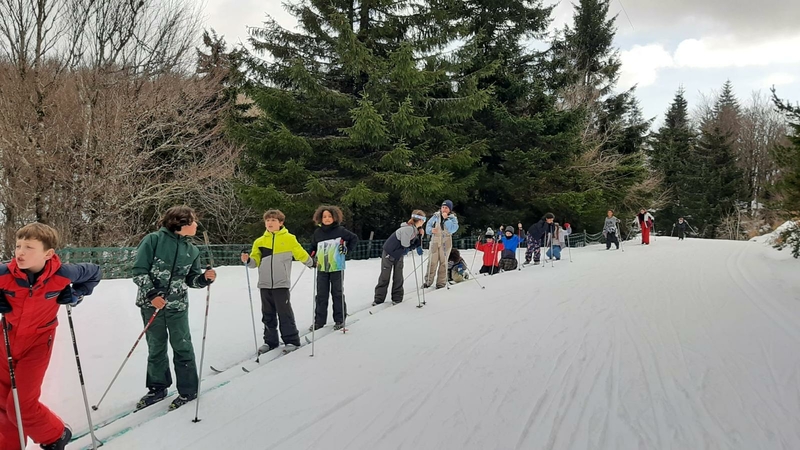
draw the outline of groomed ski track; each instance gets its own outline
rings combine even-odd
[[[573,250],[574,264],[565,250],[558,263],[479,278],[484,290],[471,281],[426,294],[427,306],[417,309],[413,276],[406,281],[406,302],[348,324],[349,333],[331,333],[318,341],[314,358],[309,358],[309,346],[237,376],[201,397],[200,423],[194,424],[194,403],[136,427],[108,442],[103,449],[610,449],[799,449],[800,441],[800,263],[757,242],[681,241],[659,237],[649,248],[627,242],[624,253],[595,246]],[[350,302],[371,300],[372,271],[362,286],[347,291]],[[208,344],[252,348],[252,334],[249,341]],[[211,323],[210,336],[224,335],[226,325]],[[83,448],[90,443],[87,437],[69,448]],[[361,277],[353,270],[347,278]]]

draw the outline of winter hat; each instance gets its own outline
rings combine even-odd
[[[485,236],[489,237],[493,237],[494,236],[494,232],[490,226],[486,231]]]
[[[450,200],[445,200],[442,204],[442,206],[447,206],[450,211],[454,210],[453,209],[453,202]]]
[[[548,213],[543,217],[546,219],[554,219],[555,217],[553,213]]]
[[[514,228],[511,226],[506,226],[505,231],[506,233],[510,233],[509,232],[513,234],[514,232]]]

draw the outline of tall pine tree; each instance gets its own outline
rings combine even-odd
[[[656,226],[663,224],[670,224],[679,217],[686,217],[693,225],[694,217],[687,208],[689,186],[686,182],[685,174],[690,164],[689,159],[693,154],[696,141],[696,134],[692,127],[689,117],[689,107],[682,86],[676,93],[665,115],[664,124],[651,137],[651,144],[648,152],[650,168],[663,177],[663,184],[670,194],[671,199],[660,211],[659,215],[667,219],[657,221]]]
[[[414,208],[430,209],[445,197],[466,201],[466,194],[476,179],[474,167],[482,149],[452,129],[487,103],[490,94],[478,86],[478,74],[452,80],[442,59],[424,54],[444,38],[436,34],[438,21],[429,11],[415,10],[409,0],[305,0],[289,6],[288,11],[298,19],[300,32],[288,31],[270,18],[263,28],[252,30],[251,43],[256,52],[250,60],[249,71],[255,79],[241,90],[253,103],[253,109],[239,117],[234,128],[246,152],[242,167],[251,180],[243,192],[251,204],[258,208],[281,207],[288,213],[290,226],[310,229],[311,212],[320,203],[334,202],[342,206],[353,220],[357,234],[375,230],[379,236],[387,234]]]
[[[581,138],[582,154],[575,161],[573,173],[575,177],[558,202],[566,202],[572,210],[595,219],[602,216],[609,207],[626,206],[630,209],[638,209],[641,203],[648,203],[653,194],[643,187],[648,174],[643,151],[651,121],[643,119],[633,89],[619,93],[614,92],[621,66],[618,50],[612,45],[616,31],[615,17],[609,15],[609,0],[581,0],[576,4],[572,24],[564,27],[553,42],[547,58],[545,77],[550,89],[557,94],[563,107],[583,112]]]

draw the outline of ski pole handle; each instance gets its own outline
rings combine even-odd
[[[98,403],[92,407],[93,411],[97,411],[100,405],[108,393],[118,377],[137,346],[152,324],[156,317],[161,310],[157,308],[138,337],[133,346],[127,355],[122,364],[116,373],[111,382]]]

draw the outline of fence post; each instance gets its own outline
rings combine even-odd
[[[366,259],[370,259],[372,254],[373,243],[374,235],[374,230],[370,232],[370,234],[367,252]]]

